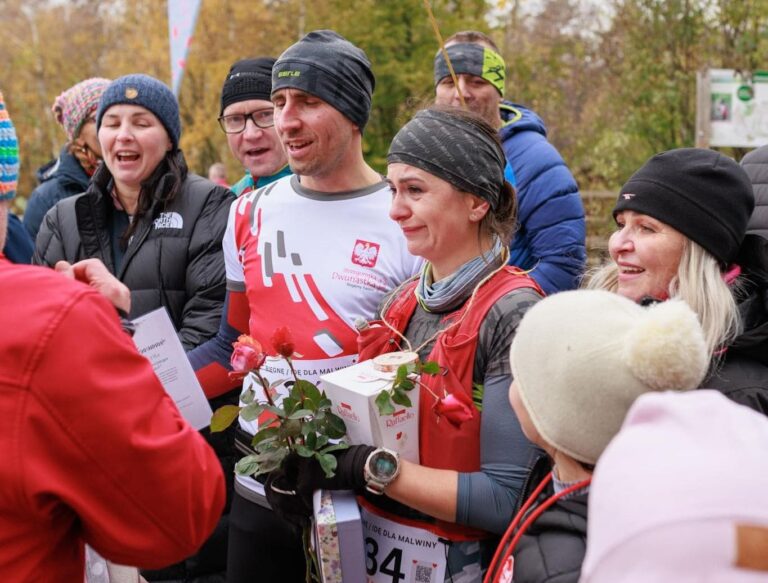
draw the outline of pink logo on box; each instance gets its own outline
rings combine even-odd
[[[374,267],[377,261],[380,249],[380,245],[376,243],[366,241],[358,239],[355,244],[351,259],[353,263],[365,267]]]
[[[358,423],[360,422],[360,418],[354,411],[351,405],[341,402],[337,408],[337,413],[342,417],[355,422]]]

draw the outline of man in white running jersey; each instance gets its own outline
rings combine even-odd
[[[353,363],[356,357],[356,318],[371,319],[384,294],[417,271],[421,261],[409,254],[399,226],[388,218],[391,194],[383,178],[366,163],[362,154],[362,133],[368,119],[375,80],[365,52],[334,32],[325,30],[310,33],[279,56],[272,71],[275,128],[295,174],[239,197],[232,206],[229,228],[224,240],[229,292],[242,294],[240,324],[233,327],[248,332],[266,347],[275,328],[288,325],[295,341],[296,369],[300,376],[315,383],[321,374]],[[304,581],[304,563],[300,539],[291,526],[266,507],[261,484],[252,479],[238,476],[230,519],[228,582],[235,583],[250,581]],[[289,377],[281,359],[268,360],[262,370],[270,380]],[[241,423],[242,445],[249,445],[248,433],[255,429]]]

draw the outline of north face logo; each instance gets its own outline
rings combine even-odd
[[[183,228],[183,218],[178,212],[163,212],[154,220],[153,225],[154,229],[162,229],[164,228],[179,229]]]
[[[356,264],[365,267],[374,267],[376,264],[380,248],[379,244],[361,240],[357,240],[354,247],[351,260]]]

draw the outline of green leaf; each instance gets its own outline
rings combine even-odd
[[[320,454],[316,453],[315,456],[324,471],[327,478],[333,477],[337,466],[337,460],[335,456],[331,454]]]
[[[319,449],[318,444],[318,437],[316,433],[311,433],[306,436],[305,443],[306,447],[313,451]],[[327,442],[327,437],[326,440]]]
[[[251,403],[244,407],[240,413],[241,417],[246,421],[252,421],[258,418],[264,410],[264,406],[258,403]]]
[[[331,400],[323,396],[319,402],[317,404],[317,410],[329,409],[332,408],[333,404]]]
[[[434,361],[429,361],[421,365],[421,372],[428,374],[435,375],[440,373],[440,367],[438,363]]]
[[[269,405],[263,405],[265,411],[268,411],[274,414],[278,417],[281,418],[285,418],[286,414],[284,410],[280,407]]]
[[[415,386],[415,383],[410,379],[406,379],[403,381],[398,385],[394,387],[395,390],[399,389],[403,390],[408,391],[412,390]]]
[[[396,371],[396,375],[394,381],[394,385],[397,385],[403,382],[407,377],[408,373],[408,369],[406,365],[400,365]]]
[[[395,389],[393,392],[392,400],[396,403],[408,407],[412,407],[412,402],[408,396],[403,390],[399,389]]]
[[[240,400],[246,405],[252,403],[255,397],[255,392],[251,387],[242,392],[240,396]]]
[[[273,382],[268,386],[271,388],[276,388],[283,385],[290,380],[287,378],[283,378],[285,379],[280,379]]]
[[[308,409],[300,409],[287,416],[287,419],[293,420],[296,419],[302,419],[311,416],[313,413],[313,411]]]
[[[270,473],[274,471],[279,468],[283,459],[277,460],[278,459],[260,464],[257,471],[252,474],[252,477],[255,478],[261,475]]]
[[[259,463],[256,458],[258,457],[254,455],[250,455],[244,457],[237,462],[235,468],[237,474],[242,475],[251,475],[259,470]]]
[[[283,400],[281,405],[287,415],[298,409],[301,405],[300,401],[291,396],[286,396]]]
[[[224,405],[215,411],[212,416],[210,428],[211,432],[219,432],[227,429],[238,416],[240,411],[240,407],[236,405]]]
[[[280,427],[280,435],[287,437],[296,437],[301,435],[302,424],[299,420],[293,419],[285,419],[282,423]]]
[[[281,448],[275,451],[272,455],[266,458],[262,461],[259,464],[258,470],[253,474],[253,478],[263,474],[271,472],[278,469],[287,455],[288,451],[286,448]]]
[[[323,433],[319,435],[313,435],[315,438],[315,444],[312,449],[318,450],[325,446],[329,441],[329,437]]]
[[[315,453],[314,449],[304,445],[299,444],[295,446],[295,450],[298,455],[302,457],[308,458],[312,457]]]
[[[307,436],[307,437],[312,434],[317,433],[318,429],[318,425],[315,419],[303,422],[301,431],[302,435]]]
[[[275,426],[271,426],[260,429],[253,437],[251,441],[251,446],[255,448],[266,440],[272,438],[277,437],[279,431],[279,427]]]
[[[311,400],[315,404],[319,403],[322,399],[322,395],[318,388],[312,383],[306,380],[300,379],[295,385],[302,393],[304,397]]]
[[[349,444],[342,442],[340,443],[332,444],[320,450],[320,453],[326,454],[335,451],[344,450],[349,448]]]
[[[332,413],[328,413],[325,422],[326,431],[324,432],[332,439],[341,439],[346,433],[346,426],[343,419]]]
[[[266,445],[266,441],[277,437],[280,431],[280,427],[264,427],[266,428],[258,430],[251,440],[251,447],[258,448],[259,445]]]
[[[395,409],[392,403],[391,397],[389,392],[383,389],[376,398],[375,403],[381,416],[394,414]]]

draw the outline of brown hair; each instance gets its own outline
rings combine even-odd
[[[446,39],[444,44],[447,45],[451,43],[471,43],[484,45],[498,53],[501,53],[495,42],[487,35],[481,32],[469,30],[455,33]]]

